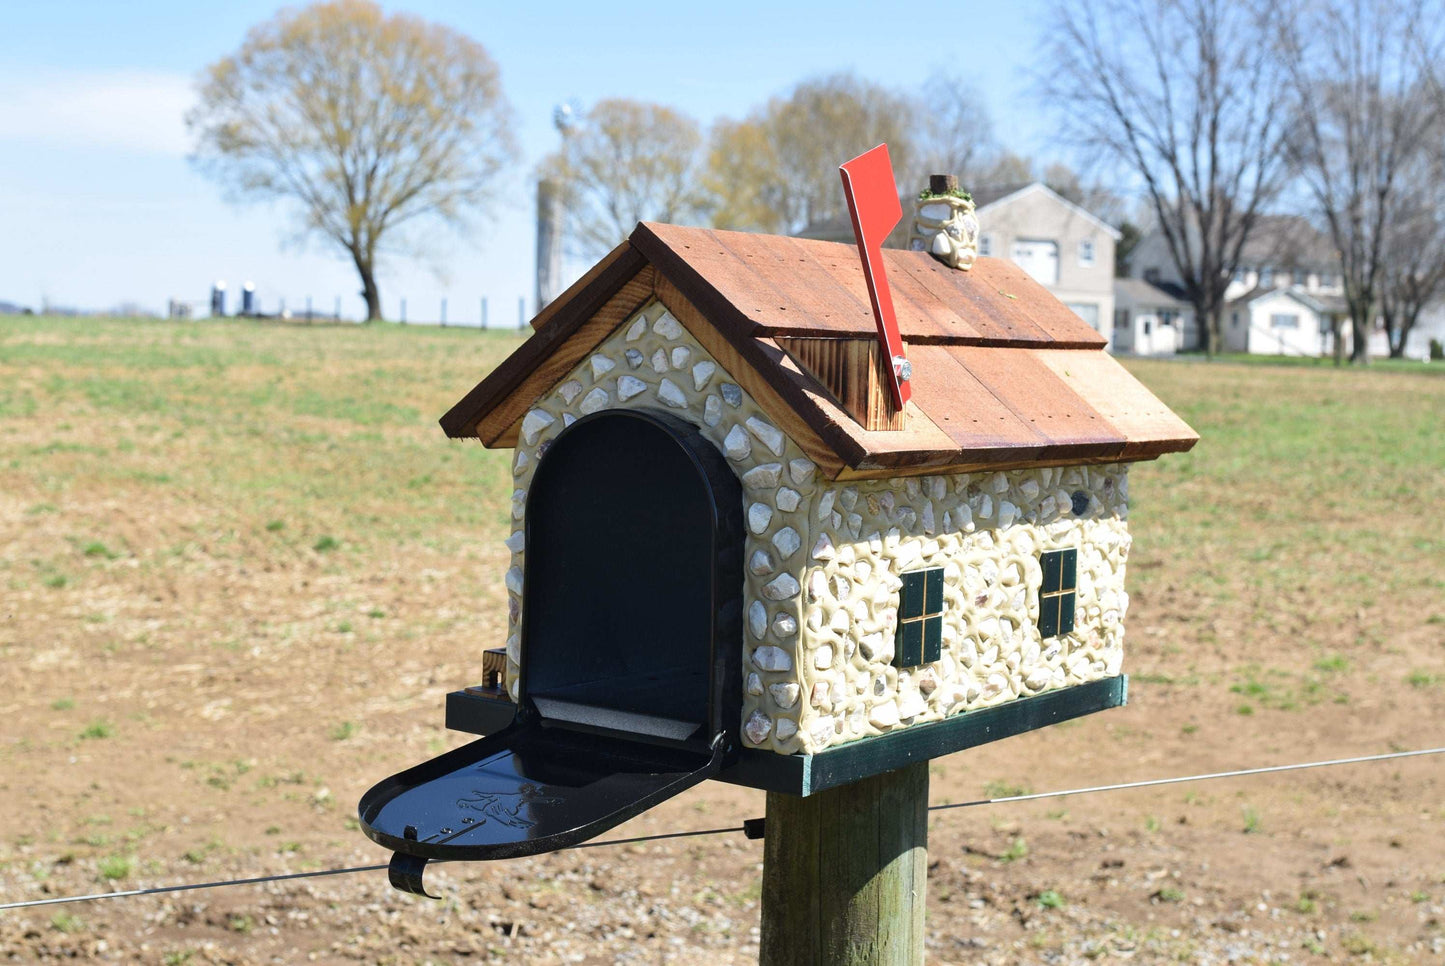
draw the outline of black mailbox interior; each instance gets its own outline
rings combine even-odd
[[[714,638],[715,604],[740,608],[741,578],[720,587],[717,579],[730,562],[717,557],[741,553],[737,540],[726,539],[717,547],[719,529],[736,534],[741,520],[718,520],[720,510],[741,517],[741,494],[727,494],[727,507],[717,507],[717,490],[737,487],[726,465],[709,468],[728,475],[700,486],[699,473],[720,456],[711,446],[701,453],[681,442],[696,432],[660,414],[609,412],[575,424],[549,448],[536,473],[527,500],[521,691],[543,717],[559,717],[676,739],[702,734],[709,739],[738,714],[736,701],[724,712],[724,695],[711,693],[713,684],[736,684],[739,638]]]
[[[369,790],[359,803],[362,826],[368,837],[393,850],[392,883],[421,893],[421,870],[428,859],[492,859],[550,851],[591,838],[715,773],[736,758],[741,696],[743,518],[741,486],[720,452],[687,423],[661,412],[610,410],[584,417],[563,431],[541,455],[527,498],[521,665],[517,715],[509,728],[392,776]]]

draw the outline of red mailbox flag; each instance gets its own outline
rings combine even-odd
[[[886,143],[876,147],[841,165],[840,171],[880,341],[884,350],[890,390],[895,405],[900,411],[911,396],[909,381],[911,372],[899,331],[881,252],[882,243],[903,216]]]

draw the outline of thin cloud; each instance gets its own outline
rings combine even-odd
[[[190,149],[183,116],[196,98],[190,76],[180,74],[124,70],[110,71],[73,70],[0,77],[0,144],[24,144],[34,146],[92,148],[181,157]]]

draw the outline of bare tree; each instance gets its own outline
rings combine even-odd
[[[1386,223],[1379,305],[1392,358],[1402,358],[1410,335],[1424,309],[1445,297],[1445,140],[1439,132],[1444,125],[1437,123],[1436,132],[1423,139],[1421,147],[1400,171]]]
[[[695,120],[667,106],[624,99],[603,99],[581,114],[575,129],[566,135],[562,150],[543,164],[562,187],[568,206],[566,233],[571,248],[579,255],[603,254],[627,237],[639,220],[678,222],[698,218],[703,200],[696,183],[702,134]]]
[[[1260,213],[1276,196],[1282,184],[1282,77],[1267,38],[1269,26],[1254,3],[1237,0],[1073,0],[1057,4],[1050,22],[1049,73],[1042,92],[1059,111],[1065,135],[1118,166],[1129,184],[1145,197],[1186,295],[1206,333],[1206,352],[1219,351],[1225,292]]]
[[[459,32],[406,15],[387,16],[370,0],[337,0],[284,11],[252,29],[238,51],[208,67],[201,82],[199,102],[186,119],[197,140],[196,160],[239,198],[282,199],[297,205],[300,235],[314,234],[344,249],[359,273],[369,321],[382,317],[376,273],[378,259],[384,251],[416,251],[418,241],[402,235],[426,220],[460,226],[491,198],[498,173],[515,157],[510,110],[501,90],[498,69],[482,46]]]
[[[1293,116],[1289,152],[1319,220],[1326,225],[1339,257],[1352,334],[1351,361],[1363,363],[1368,360],[1368,340],[1381,299],[1391,248],[1392,218],[1401,213],[1398,201],[1402,173],[1419,158],[1428,138],[1436,138],[1443,105],[1437,71],[1441,49],[1440,11],[1417,0],[1303,0],[1284,16],[1280,43],[1290,72]],[[1343,340],[1337,324],[1334,336],[1336,361],[1341,358]]]
[[[898,169],[901,190],[906,197],[925,186],[929,174],[955,174],[963,187],[978,183],[984,168],[995,153],[992,124],[985,102],[975,86],[957,76],[940,72],[927,79],[912,108],[919,124],[913,162],[908,170]]]
[[[837,172],[838,164],[884,141],[888,143],[895,171],[913,171],[916,157],[916,101],[882,86],[846,73],[801,82],[786,98],[775,98],[740,122],[722,121],[714,127],[705,182],[712,197],[713,224],[724,227],[795,233],[811,225],[849,222]]]

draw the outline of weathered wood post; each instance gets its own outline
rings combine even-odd
[[[927,761],[805,797],[769,792],[767,799],[762,905],[760,966],[920,966],[924,961],[924,912],[926,899],[928,767]]]

